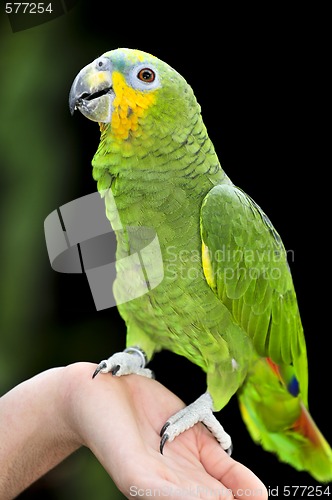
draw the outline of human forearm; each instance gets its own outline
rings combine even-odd
[[[54,368],[38,375],[22,383],[0,398],[0,496],[2,500],[11,499],[81,446],[76,436],[66,423],[63,393],[65,368]]]

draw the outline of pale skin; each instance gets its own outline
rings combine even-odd
[[[0,499],[10,500],[80,447],[85,446],[91,450],[119,488],[127,498],[151,498],[152,494],[171,499],[179,498],[226,499],[251,497],[257,500],[267,499],[266,488],[253,472],[227,455],[206,428],[199,423],[170,443],[166,443],[163,456],[159,453],[160,430],[168,417],[183,407],[184,403],[157,381],[137,375],[118,377],[100,374],[93,381],[91,376],[97,365],[82,362],[46,371],[22,383],[0,398]]]

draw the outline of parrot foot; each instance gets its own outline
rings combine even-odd
[[[224,430],[219,422],[213,414],[213,406],[212,399],[208,391],[191,404],[170,417],[162,428],[160,432],[161,439],[160,444],[160,451],[163,455],[163,449],[166,442],[170,442],[181,433],[195,425],[196,423],[201,422],[207,427],[223,448],[230,456],[232,452],[232,442],[230,437]]]
[[[137,347],[131,347],[126,349],[122,352],[116,353],[106,360],[101,361],[97,367],[92,377],[93,378],[100,373],[110,373],[115,376],[121,376],[131,374],[136,374],[150,378],[153,378],[153,372],[149,369],[145,368],[146,362],[146,358],[144,352]]]

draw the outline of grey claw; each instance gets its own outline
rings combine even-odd
[[[162,435],[162,438],[160,442],[160,453],[163,454],[163,451],[165,444],[169,438],[168,434],[166,433]]]
[[[159,434],[161,438],[163,436],[167,428],[169,427],[170,423],[171,422],[166,422],[163,426],[161,430],[160,429],[160,434]]]
[[[233,446],[231,443],[231,446],[227,449],[225,450],[228,455],[231,456],[233,451]]]
[[[111,373],[112,375],[116,375],[116,374],[120,369],[120,365],[116,365],[113,369],[112,367]]]
[[[106,368],[107,365],[106,362],[102,362],[104,363],[100,363],[97,367],[95,371],[92,376],[92,379],[94,379],[102,369]]]
[[[170,424],[171,423],[167,421],[163,426],[160,432],[161,439],[160,444],[160,453],[163,454],[163,450],[166,443],[169,438],[169,436],[166,432],[166,431]]]

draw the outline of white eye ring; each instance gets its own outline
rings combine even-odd
[[[160,81],[158,76],[158,72],[156,70],[153,65],[147,64],[141,64],[133,67],[130,71],[128,76],[128,80],[132,87],[135,89],[146,91],[155,89],[160,87]],[[145,77],[144,76],[145,71],[147,73]]]

